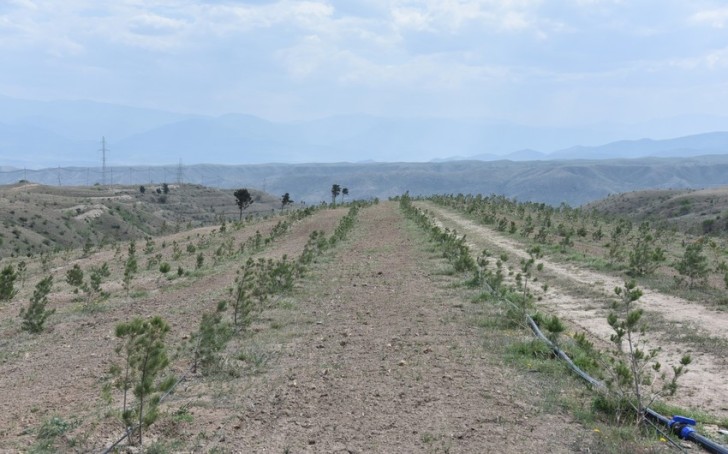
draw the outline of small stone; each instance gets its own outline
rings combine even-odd
[[[398,364],[400,366],[405,366],[407,363],[404,359],[402,360],[400,360]]]

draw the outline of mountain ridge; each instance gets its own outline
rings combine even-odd
[[[159,164],[175,162],[225,164],[256,164],[268,162],[321,162],[400,161],[421,162],[472,159],[489,161],[505,159],[516,161],[533,160],[627,158],[650,156],[692,156],[728,152],[728,132],[704,132],[665,139],[629,139],[636,135],[628,126],[606,125],[563,128],[530,126],[489,119],[460,119],[427,117],[391,118],[360,114],[349,114],[296,122],[274,122],[248,114],[200,115],[184,114],[88,101],[25,101],[0,96],[0,164],[31,168],[77,165],[96,166],[100,161],[100,138],[105,135],[108,144],[107,163],[116,165]],[[649,136],[649,131],[662,131],[670,120],[646,126],[640,137]],[[705,125],[721,125],[720,118],[703,118]],[[691,124],[688,117],[683,123]]]
[[[417,163],[396,162],[392,163],[263,164],[247,165],[188,165],[108,167],[105,181],[110,184],[134,185],[177,181],[226,189],[249,187],[279,196],[287,192],[294,200],[315,203],[330,200],[330,187],[335,183],[348,188],[352,198],[359,199],[393,197],[408,191],[414,196],[449,193],[500,194],[519,199],[558,205],[562,202],[576,206],[614,194],[643,189],[672,188],[702,188],[728,185],[728,154],[687,158],[660,158],[513,162],[508,160],[490,161],[460,161]],[[14,183],[22,179],[51,185],[92,185],[103,180],[99,167],[62,167],[37,170],[21,170],[0,172],[0,183]]]

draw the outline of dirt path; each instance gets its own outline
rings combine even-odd
[[[661,346],[660,360],[665,364],[673,364],[683,353],[691,353],[693,360],[688,376],[681,383],[682,394],[674,398],[674,403],[690,408],[698,408],[721,417],[728,417],[728,383],[725,379],[725,373],[728,368],[728,360],[725,355],[706,352],[680,342],[680,337],[670,330],[685,325],[700,333],[722,339],[728,339],[728,313],[714,311],[682,299],[644,288],[644,295],[640,301],[645,310],[658,314],[668,322],[663,331],[649,333],[651,346]],[[555,313],[607,343],[612,332],[606,321],[608,306],[604,303],[614,295],[614,288],[623,285],[623,279],[570,265],[566,265],[543,258],[544,269],[558,279],[549,283],[551,290],[539,296],[543,298],[539,305],[549,311]],[[447,226],[466,236],[475,251],[494,246],[518,258],[528,258],[523,245],[502,235],[496,231],[467,219],[452,211],[430,203],[419,202],[422,207],[427,209]],[[593,293],[602,294],[601,301],[594,301]],[[563,288],[565,282],[573,288],[567,291]],[[584,297],[574,297],[580,290],[584,293]]]
[[[414,242],[395,203],[385,203],[363,210],[351,241],[336,252],[336,259],[318,270],[296,301],[297,322],[280,335],[288,339],[265,374],[246,386],[236,386],[237,396],[191,408],[201,427],[210,427],[200,451],[218,448],[226,452],[378,452],[386,453],[429,452],[575,452],[594,435],[557,409],[554,414],[543,414],[537,385],[532,378],[515,374],[483,347],[482,333],[469,322],[462,300],[454,299],[452,292],[431,273],[432,260]]]

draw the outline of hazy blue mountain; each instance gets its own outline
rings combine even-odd
[[[96,160],[96,151],[99,147],[99,143],[90,141],[74,140],[34,126],[18,125],[11,125],[0,123],[0,164],[7,165],[36,168],[40,165],[46,166],[59,165],[89,165]]]
[[[143,132],[170,123],[194,116],[189,115],[89,101],[44,101],[22,100],[0,96],[0,122],[12,125],[19,125],[38,128],[72,140],[98,140],[105,135],[109,140],[114,141],[130,135]]]
[[[246,187],[265,191],[277,197],[288,191],[294,200],[315,203],[330,200],[330,187],[335,183],[348,188],[351,198],[362,199],[375,197],[384,198],[409,191],[413,196],[448,193],[497,194],[556,205],[565,202],[571,205],[578,205],[618,193],[651,188],[703,188],[727,184],[728,155],[690,158],[643,158],[639,159],[518,162],[503,160],[489,162],[477,161],[460,161],[436,163],[300,164],[221,165],[159,166],[114,167],[107,170],[106,183],[130,185],[182,182],[222,188],[237,188]],[[56,168],[37,170],[9,170],[0,172],[0,183],[12,183],[24,178],[34,182],[57,185],[88,185],[101,181],[102,175],[99,168],[70,167]]]
[[[547,159],[547,154],[535,150],[529,149],[525,149],[510,153],[504,156],[504,158],[514,161],[535,161]]]
[[[728,132],[713,132],[662,140],[645,139],[613,142],[602,146],[592,147],[577,146],[547,154],[549,159],[601,159],[624,158],[655,157],[687,157],[714,154],[728,154]]]
[[[32,101],[0,97],[0,164],[32,168],[75,165],[88,166],[101,162],[100,139],[105,135],[108,145],[107,161],[109,165],[159,164],[184,163],[233,164],[378,161],[447,162],[466,159],[490,161],[503,160],[520,161],[554,159],[589,159],[630,158],[646,156],[690,156],[728,152],[726,133],[701,134],[666,140],[615,140],[635,137],[634,126],[613,124],[568,128],[536,127],[494,120],[426,118],[388,118],[365,115],[341,115],[311,121],[286,123],[268,121],[251,115],[233,114],[218,116],[189,115],[86,101]],[[721,117],[681,117],[683,128],[677,127],[674,119],[644,125],[643,138],[667,124],[682,132],[697,127],[701,120],[708,125],[726,124]]]

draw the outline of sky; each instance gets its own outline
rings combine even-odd
[[[499,119],[544,127],[606,122],[636,122],[687,114],[728,115],[728,3],[724,0],[361,0],[330,1],[250,0],[0,0],[0,95],[35,100],[84,99],[179,112],[218,115],[231,112],[246,113],[277,121],[293,121],[356,113],[402,117],[420,116]]]

